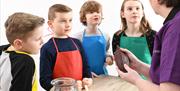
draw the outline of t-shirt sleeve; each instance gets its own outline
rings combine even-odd
[[[180,67],[179,69],[180,63],[180,55],[179,57],[180,53],[180,26],[177,24],[180,24],[180,22],[178,23],[176,23],[170,26],[167,31],[166,35],[164,35],[164,38],[162,42],[161,56],[160,71],[160,82],[171,82],[177,84],[179,84],[180,86]]]
[[[51,55],[49,50],[48,52],[48,48],[44,46],[43,46],[40,51],[40,84],[44,89],[48,90],[52,88],[51,81],[53,80],[52,77],[53,72],[52,68],[54,68],[54,64],[53,64],[55,60],[56,59],[53,59],[52,55]],[[56,54],[55,50],[54,53],[55,54]],[[52,50],[51,47],[50,49]]]
[[[24,55],[20,57],[15,58],[17,59],[13,61],[16,61],[16,64],[14,65],[12,65],[12,73],[13,79],[11,83],[12,83],[12,88],[11,86],[10,91],[32,91],[32,86],[33,78],[35,71],[35,64],[33,58],[27,55]]]

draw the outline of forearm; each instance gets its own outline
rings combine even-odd
[[[150,65],[146,64],[142,62],[140,62],[139,64],[138,62],[136,69],[135,69],[138,73],[142,74],[148,78],[150,79],[149,70],[150,72]]]
[[[139,91],[160,91],[160,86],[155,84],[150,81],[142,79],[138,79],[135,83],[136,86],[138,87]]]

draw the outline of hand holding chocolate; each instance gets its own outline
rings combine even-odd
[[[126,72],[127,72],[125,68],[124,69],[124,64],[125,64],[129,65],[130,63],[130,61],[128,57],[124,52],[120,50],[119,46],[118,46],[114,54],[114,56],[116,64],[121,71]]]

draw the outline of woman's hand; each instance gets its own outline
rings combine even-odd
[[[135,84],[138,79],[141,79],[140,75],[134,70],[129,67],[128,65],[124,64],[124,66],[127,71],[126,73],[123,72],[117,68],[117,70],[121,78],[133,84]]]
[[[126,49],[122,48],[120,48],[121,51],[125,53],[128,57],[130,61],[130,67],[137,71],[139,71],[136,69],[140,69],[141,66],[140,66],[142,63],[133,53]]]

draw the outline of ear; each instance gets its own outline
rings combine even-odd
[[[53,25],[53,20],[48,20],[48,22],[47,22],[49,27],[52,29]]]
[[[120,15],[123,17],[121,18],[125,18],[123,10],[122,12],[121,10]]]
[[[23,41],[20,39],[16,39],[15,41],[14,39],[13,45],[15,48],[16,49],[22,49],[23,45]]]

